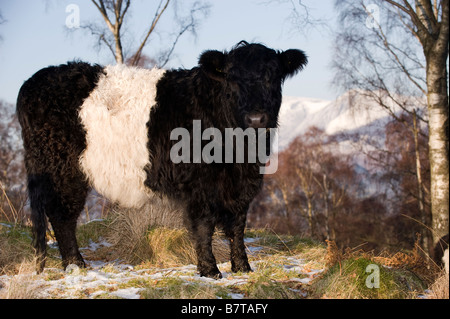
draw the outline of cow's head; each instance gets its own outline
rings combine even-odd
[[[202,54],[199,61],[200,66],[207,76],[221,84],[221,101],[231,106],[234,112],[238,126],[244,128],[272,128],[277,126],[278,115],[282,99],[281,88],[283,81],[288,77],[293,75],[307,64],[307,58],[303,51],[292,49],[279,53],[260,44],[252,44],[242,41],[229,52],[207,51]]]

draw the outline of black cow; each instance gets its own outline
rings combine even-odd
[[[197,254],[199,275],[215,278],[221,278],[211,247],[212,235],[216,226],[221,226],[230,242],[232,271],[251,271],[244,247],[244,231],[249,204],[261,188],[263,177],[260,172],[261,163],[247,160],[240,162],[185,160],[199,157],[195,150],[181,161],[173,161],[173,148],[178,141],[171,134],[178,128],[190,133],[190,142],[195,143],[195,123],[201,123],[202,129],[211,128],[223,132],[228,128],[276,128],[282,96],[281,89],[285,77],[292,76],[306,65],[308,59],[301,50],[274,51],[262,45],[241,42],[229,52],[207,51],[200,56],[199,66],[189,70],[152,70],[132,68],[121,65],[104,67],[77,62],[42,69],[24,83],[18,95],[17,112],[22,128],[35,247],[38,259],[37,269],[40,273],[45,266],[46,244],[45,237],[47,216],[55,233],[65,268],[70,264],[86,266],[79,252],[75,235],[77,219],[83,208],[88,190],[92,187],[112,201],[127,207],[138,207],[154,196],[164,196],[183,205],[185,223],[192,236]],[[225,143],[216,142],[213,153],[225,149]]]

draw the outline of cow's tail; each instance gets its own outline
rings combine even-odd
[[[37,273],[41,273],[45,267],[46,255],[46,242],[47,220],[45,213],[45,205],[47,204],[44,198],[46,198],[46,189],[45,185],[47,184],[46,180],[48,179],[41,175],[28,175],[28,188],[31,211],[31,216],[33,236],[33,246],[35,250],[36,262],[36,269]]]

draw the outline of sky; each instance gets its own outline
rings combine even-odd
[[[309,13],[312,19],[326,21],[327,27],[316,25],[298,29],[298,24],[292,23],[292,3],[301,0],[209,0],[210,7],[208,16],[202,20],[195,35],[185,33],[177,45],[171,59],[165,68],[191,68],[196,66],[201,53],[208,49],[229,50],[240,41],[258,42],[277,50],[298,49],[305,51],[309,58],[309,64],[303,71],[285,82],[283,95],[331,100],[336,98],[339,94],[331,85],[333,73],[330,67],[332,55],[332,31],[336,14],[333,7],[334,0],[324,0],[318,1],[306,0],[300,1],[309,7]],[[0,0],[0,12],[5,22],[0,25],[0,99],[14,104],[21,85],[38,70],[50,65],[56,65],[76,59],[103,65],[114,63],[114,58],[108,50],[96,48],[96,39],[81,28],[69,28],[66,22],[74,12],[71,8],[75,5],[79,10],[80,26],[93,21],[104,23],[90,0]],[[134,0],[124,26],[125,47],[136,48],[140,42],[153,17],[158,1]],[[174,32],[174,10],[172,6],[160,20],[155,33],[143,53],[152,56],[167,48],[167,40],[170,34]],[[178,1],[178,11],[180,16],[187,11],[194,0]]]

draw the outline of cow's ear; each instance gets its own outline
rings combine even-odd
[[[303,51],[295,49],[289,49],[289,50],[282,52],[279,54],[283,70],[284,76],[286,77],[295,75],[299,71],[301,71],[308,62],[308,59],[306,55]]]
[[[226,58],[226,54],[215,50],[209,50],[211,51],[206,51],[202,53],[199,59],[199,64],[202,70],[210,77],[216,80],[224,80],[226,75],[223,69],[225,65]]]

